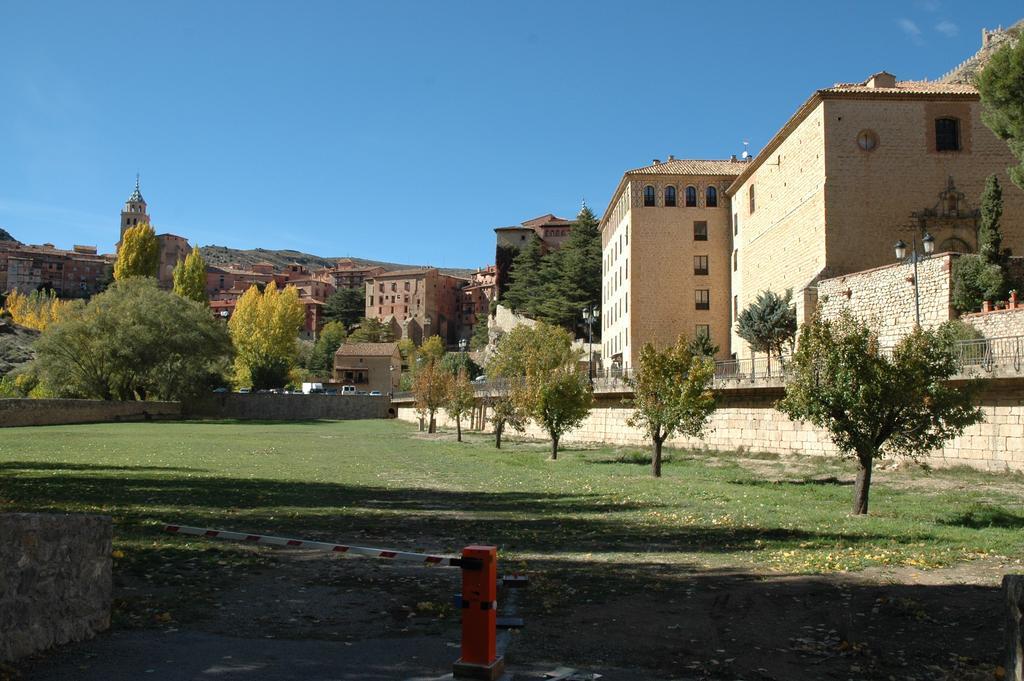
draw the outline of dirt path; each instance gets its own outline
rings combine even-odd
[[[766,573],[639,567],[633,584],[621,573],[597,580],[585,593],[605,593],[605,598],[576,598],[571,567],[534,565],[533,586],[517,598],[528,626],[512,637],[507,658],[520,679],[540,678],[539,672],[563,664],[602,673],[607,680],[676,679],[814,680],[825,679],[885,679],[915,680],[992,679],[1002,651],[1002,618],[999,583],[1003,574],[1021,566],[983,560],[941,570],[887,569],[826,576],[788,576]],[[277,552],[270,567],[212,595],[199,615],[180,623],[173,615],[154,629],[116,629],[102,638],[19,664],[20,677],[44,681],[155,678],[177,681],[212,678],[265,679],[390,679],[435,678],[447,673],[458,652],[459,626],[452,599],[458,588],[458,572],[290,551]],[[117,596],[124,599],[141,598],[142,584],[121,583]]]

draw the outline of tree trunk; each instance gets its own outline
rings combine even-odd
[[[495,440],[497,449],[501,449],[501,445],[503,428],[503,424],[496,424],[495,429],[495,435],[496,439]]]
[[[662,459],[662,451],[663,439],[657,436],[653,438],[652,473],[654,477],[661,477]]]
[[[456,417],[457,431],[457,442],[462,442],[461,418],[461,417]]]
[[[436,424],[435,415],[433,411],[431,411],[429,421],[428,433],[436,433]]]
[[[869,494],[874,457],[869,454],[867,455],[858,455],[859,466],[854,491],[854,495],[852,515],[862,515],[868,513]]]
[[[552,440],[551,457],[552,460],[557,460],[558,448],[558,444],[559,440],[558,436],[552,436]]]

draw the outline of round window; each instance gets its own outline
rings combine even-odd
[[[864,130],[859,133],[857,137],[857,143],[860,148],[865,151],[873,151],[878,145],[878,136],[874,131],[868,130]]]

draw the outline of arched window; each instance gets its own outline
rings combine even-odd
[[[685,207],[697,207],[697,191],[695,187],[691,186],[687,186],[685,192]]]
[[[706,190],[706,207],[717,207],[717,189],[713,186],[709,186]]]
[[[644,189],[644,206],[656,206],[655,197],[655,188],[651,185],[647,185]]]
[[[664,205],[667,207],[674,207],[677,205],[676,200],[676,190],[674,186],[670,186],[665,188],[664,200],[665,198]]]

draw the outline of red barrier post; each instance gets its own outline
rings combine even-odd
[[[504,658],[497,655],[496,644],[497,574],[497,551],[495,546],[466,546],[462,552],[462,627],[461,658],[454,663],[453,673],[456,678],[483,679],[489,681],[497,681],[504,672]]]

